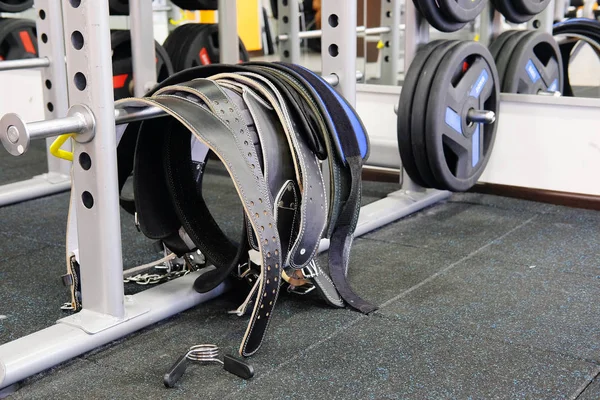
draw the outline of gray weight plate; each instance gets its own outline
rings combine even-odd
[[[482,11],[487,3],[487,0],[437,0],[441,9],[449,18],[458,22],[469,22],[474,20]]]
[[[471,110],[493,111],[497,118],[499,107],[499,77],[492,57],[487,48],[476,42],[462,42],[446,53],[436,72],[432,83],[426,111],[426,147],[430,168],[437,182],[445,189],[455,191],[466,191],[475,184],[485,169],[493,147],[497,125],[497,121],[487,124],[471,122],[467,116]]]
[[[510,30],[502,33],[497,37],[493,40],[489,47],[489,50],[494,59],[496,60],[499,53],[506,42],[511,36],[520,31],[514,30]]]
[[[551,0],[513,0],[513,3],[516,9],[517,9],[525,14],[535,15],[540,13],[547,7]]]
[[[436,70],[448,51],[459,43],[458,41],[447,41],[438,47],[435,52],[431,54],[425,63],[421,71],[414,94],[410,131],[411,133],[412,149],[415,163],[426,187],[439,188],[439,184],[435,179],[429,165],[425,139],[426,119],[426,109],[429,96],[431,92],[431,87]]]
[[[518,24],[526,22],[530,20],[534,15],[524,13],[515,8],[512,0],[491,0],[495,8],[504,16],[507,21]]]
[[[517,31],[509,37],[504,44],[498,53],[498,55],[495,59],[497,69],[500,80],[500,82],[504,82],[504,76],[506,68],[509,62],[513,51],[516,45],[521,39],[523,37],[530,33],[530,31]],[[501,89],[502,85],[499,86]]]
[[[402,160],[402,164],[407,173],[414,182],[422,187],[426,186],[419,172],[414,159],[414,155],[412,150],[411,127],[411,117],[413,113],[413,102],[416,86],[423,67],[432,52],[436,50],[438,46],[446,42],[443,40],[437,40],[429,43],[420,49],[414,57],[406,74],[399,99],[397,119],[397,131],[399,152]]]
[[[563,68],[560,50],[554,38],[549,34],[544,32],[534,31],[523,37],[518,43],[513,51],[502,82],[502,91],[509,93],[536,94],[540,91],[562,92],[563,86]]]
[[[451,19],[442,12],[438,6],[436,0],[413,0],[417,8],[429,23],[436,29],[442,32],[453,32],[463,28],[467,24],[464,22],[458,22]]]

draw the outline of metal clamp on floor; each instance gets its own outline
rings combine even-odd
[[[91,141],[94,136],[95,128],[95,120],[91,111],[88,107],[81,105],[75,105],[69,109],[67,117],[50,120],[27,123],[19,115],[11,113],[4,116],[0,119],[0,140],[7,151],[14,156],[19,156],[25,153],[29,148],[31,140],[43,139],[64,134],[73,134],[74,139],[79,142],[84,143]]]

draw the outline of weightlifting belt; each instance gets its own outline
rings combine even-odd
[[[152,133],[144,132],[143,125],[140,131],[135,163],[147,166],[146,159],[161,164],[156,160],[162,160],[168,165],[169,153],[176,150],[178,158],[190,157],[190,132],[220,158],[231,177],[242,202],[246,214],[256,236],[260,253],[261,279],[254,308],[249,325],[240,348],[240,353],[246,356],[254,354],[260,346],[267,328],[278,294],[280,283],[282,259],[280,240],[275,224],[273,209],[255,148],[247,130],[241,129],[234,132],[228,125],[200,105],[201,97],[194,101],[175,95],[160,95],[147,99],[130,99],[118,102],[117,106],[131,106],[154,105],[161,108],[173,118],[161,118],[152,121]],[[162,204],[161,212],[168,211],[181,214],[183,225],[190,223],[189,216],[182,212],[188,208],[184,198],[177,197],[187,189],[180,187],[170,187],[173,203]],[[226,97],[216,105],[214,100],[212,105],[221,115],[226,115],[234,121],[236,117],[235,106]],[[146,182],[142,181],[136,187],[135,199],[138,212],[146,206],[152,207],[161,203],[155,198],[146,204],[147,197],[140,195]],[[174,216],[167,213],[151,222],[151,218],[143,221],[144,229],[155,229],[169,220],[163,216]],[[156,186],[144,188],[143,194],[154,193],[158,194],[165,189],[155,185],[160,179],[156,176],[152,183]],[[165,153],[165,158],[159,156],[161,152]],[[165,177],[171,179],[173,175]],[[215,86],[212,82],[207,83]]]

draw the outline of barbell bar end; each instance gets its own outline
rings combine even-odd
[[[496,119],[496,115],[494,111],[470,109],[467,113],[467,118],[468,122],[473,123],[477,123],[490,124],[494,123]]]
[[[18,114],[10,113],[3,116],[0,120],[0,141],[9,153],[14,156],[19,156],[25,153],[29,148],[31,140],[30,133],[22,118]]]

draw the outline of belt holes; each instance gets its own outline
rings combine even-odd
[[[261,309],[265,307],[264,306],[262,303],[260,307]]]
[[[276,293],[276,289],[273,289],[272,292],[274,295]]]
[[[278,277],[274,277],[274,281],[277,282],[278,281]]]
[[[244,132],[244,130],[242,129],[240,129],[240,134],[243,134]],[[246,144],[248,143],[246,142],[245,142]]]
[[[260,318],[260,314],[257,318],[258,321]]]
[[[277,269],[279,268],[279,264],[277,262],[275,265],[276,270]],[[277,249],[276,251],[276,256],[277,254]]]
[[[238,118],[235,118],[235,121],[236,123],[240,121],[239,120]]]
[[[276,237],[274,235],[272,238],[273,243],[274,242],[276,241]]]
[[[270,307],[273,303],[271,300],[269,303]]]
[[[268,272],[269,271],[271,270],[271,266],[269,264],[267,267]]]
[[[265,316],[268,317],[269,315],[268,311]]]
[[[272,223],[269,223],[269,228],[272,228]]]
[[[270,281],[268,278],[266,281],[267,286],[269,283],[270,285]]]
[[[279,252],[276,248],[275,252],[275,256],[278,256],[279,254]],[[278,267],[278,264],[277,265]]]
[[[306,251],[303,247],[300,251],[300,254],[303,255],[307,252]]]
[[[269,251],[267,254],[267,258],[270,258],[271,257],[271,253]],[[268,240],[265,240],[267,243],[268,245]]]
[[[267,297],[267,293],[264,293],[263,297]]]
[[[255,169],[255,164],[253,164],[251,165],[252,169]]]
[[[225,110],[222,109],[220,110],[221,114],[225,114]]]
[[[219,102],[218,101],[214,101],[215,106],[216,105],[219,105]]]
[[[260,198],[258,199],[260,203],[264,203],[263,202],[262,198]],[[266,211],[265,212],[266,214]]]
[[[232,112],[234,111],[233,108],[229,108],[229,111]]]
[[[261,231],[264,231],[265,227],[264,229],[264,226],[259,227],[261,228]]]
[[[268,215],[267,210],[265,210],[263,211],[264,215]]]
[[[252,157],[252,153],[249,152],[248,155],[248,157]]]
[[[248,141],[244,141],[244,145],[248,145]]]
[[[251,206],[254,206],[254,202],[252,200],[250,203]]]
[[[255,217],[258,218],[260,217],[259,213],[255,213]]]
[[[265,239],[265,245],[268,245],[268,239]],[[270,258],[270,253],[268,253],[269,255]]]
[[[313,198],[311,197],[309,199],[311,203],[313,200]]]

